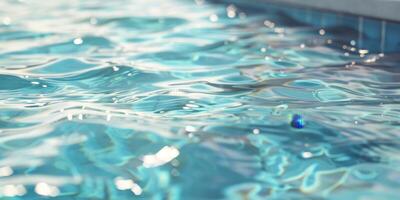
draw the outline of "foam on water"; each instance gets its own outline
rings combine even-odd
[[[0,2],[0,195],[6,199],[134,199],[183,199],[188,200],[223,199],[396,199],[400,194],[400,106],[400,62],[397,55],[381,56],[353,50],[351,44],[358,34],[356,30],[325,29],[313,28],[297,22],[282,13],[245,12],[237,5],[212,4],[199,0],[165,0],[77,1],[7,0]],[[300,114],[306,122],[303,129],[292,128],[290,122],[292,114]],[[345,44],[351,48],[341,48]]]

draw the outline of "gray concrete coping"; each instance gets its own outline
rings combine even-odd
[[[317,9],[328,10],[338,12],[342,12],[350,14],[370,17],[388,20],[400,21],[400,0],[258,0],[260,1],[276,3],[283,3],[295,5],[299,6],[303,6]]]

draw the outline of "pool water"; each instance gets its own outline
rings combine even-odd
[[[130,0],[110,1],[90,0],[86,1],[70,0],[47,1],[37,0],[0,0],[0,199],[75,199],[79,200],[112,199],[118,200],[137,199],[197,200],[218,199],[234,200],[238,199],[317,200],[333,199],[394,200],[400,196],[400,57],[395,53],[372,53],[357,46],[359,31],[355,29],[336,27],[325,29],[300,23],[281,12],[252,12],[233,4],[216,4],[199,0]],[[293,117],[305,126],[293,126]]]

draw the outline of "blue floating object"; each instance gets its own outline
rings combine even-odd
[[[304,120],[302,116],[298,114],[294,114],[296,115],[293,115],[291,122],[291,126],[294,128],[295,128],[299,129],[304,128],[305,124]]]

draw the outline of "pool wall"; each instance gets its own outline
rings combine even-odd
[[[333,32],[328,32],[330,30],[343,30],[341,34],[344,34],[346,28],[350,32],[357,33],[355,39],[357,43],[356,46],[359,49],[366,49],[371,53],[400,53],[400,22],[387,19],[382,19],[371,17],[351,14],[344,12],[336,12],[327,9],[321,10],[314,7],[303,5],[298,5],[289,3],[285,0],[281,2],[273,0],[256,0],[243,2],[239,0],[217,0],[214,2],[227,3],[238,5],[248,13],[255,12],[265,12],[283,14],[300,23],[328,30],[327,33],[334,34],[338,34]],[[352,7],[353,5],[349,3],[348,7]]]

